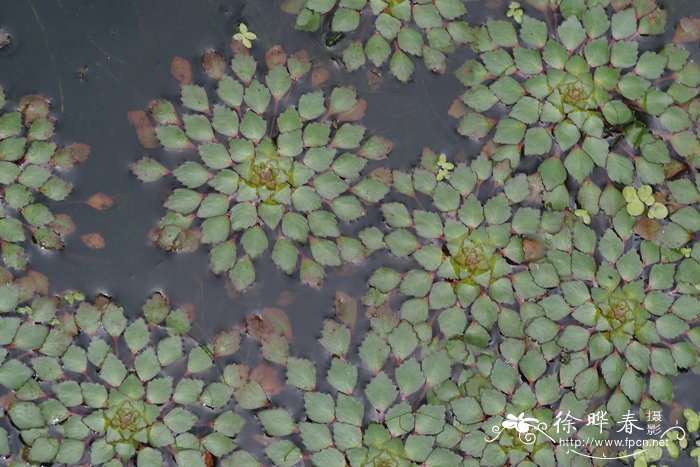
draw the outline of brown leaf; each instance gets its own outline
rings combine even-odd
[[[70,216],[66,214],[56,214],[54,220],[51,224],[51,228],[58,234],[62,236],[70,235],[78,229]]]
[[[275,332],[285,336],[291,340],[292,338],[292,329],[290,321],[287,315],[283,310],[276,308],[262,308],[261,313],[265,320],[270,323]]]
[[[4,285],[13,282],[14,278],[13,274],[9,270],[5,268],[0,266],[0,285]]]
[[[265,319],[259,315],[247,315],[246,318],[246,327],[247,331],[251,338],[257,341],[261,341],[264,337],[273,333],[274,333],[274,329],[270,322]]]
[[[299,14],[303,8],[304,4],[305,4],[305,0],[284,0],[281,7],[282,11],[289,14],[295,15],[295,16]]]
[[[113,200],[107,195],[103,193],[96,193],[88,198],[87,204],[94,209],[101,211],[109,209],[113,204]]]
[[[202,64],[205,71],[209,76],[216,80],[221,80],[225,74],[226,68],[226,62],[222,56],[217,53],[213,51],[208,51],[204,56]]]
[[[276,303],[277,305],[282,307],[290,305],[296,300],[296,298],[295,294],[290,291],[282,291]]]
[[[239,54],[245,55],[249,55],[250,53],[249,49],[244,46],[241,42],[234,39],[232,39],[230,46],[232,51],[234,55]]]
[[[28,95],[21,98],[19,107],[24,115],[25,122],[30,125],[33,121],[47,117],[50,109],[50,101],[45,97],[37,95]]]
[[[317,87],[324,83],[330,76],[330,71],[326,68],[322,66],[318,66],[313,69],[312,74],[312,87]]]
[[[545,253],[545,249],[539,242],[532,240],[527,239],[523,239],[523,247],[524,257],[526,261],[534,261],[539,259],[543,257]]]
[[[367,82],[370,88],[375,91],[380,87],[383,81],[383,76],[380,70],[370,69],[366,73]]]
[[[181,57],[177,56],[172,59],[170,71],[174,78],[184,85],[191,84],[192,82],[192,71],[191,64],[185,59]]]
[[[89,248],[94,249],[101,249],[105,248],[106,244],[104,238],[98,233],[87,233],[80,236],[81,241]]]
[[[357,301],[355,298],[341,291],[337,291],[335,297],[335,312],[337,317],[351,330],[353,329],[356,323],[358,306]]]
[[[5,32],[1,30],[0,31],[0,50],[5,47],[8,46],[11,42],[11,37]]]
[[[661,229],[661,224],[657,220],[644,217],[641,217],[634,226],[633,231],[638,235],[644,239],[649,241],[653,240]]]
[[[282,382],[278,372],[276,369],[266,365],[258,365],[252,372],[250,376],[251,380],[258,382],[264,391],[268,396],[273,396],[278,394],[281,392]]]
[[[681,43],[694,42],[700,39],[700,18],[685,17],[680,19],[674,35],[674,42]]]
[[[393,181],[393,174],[391,170],[387,168],[383,167],[379,167],[370,172],[369,176],[380,181],[388,186],[391,186]]]
[[[279,45],[275,45],[267,51],[265,55],[265,59],[266,63],[268,69],[271,69],[278,65],[284,65],[287,60],[287,56],[283,48]]]
[[[354,107],[348,111],[339,114],[337,118],[337,122],[355,121],[359,120],[364,117],[366,111],[367,105],[367,101],[364,99],[358,99]]]
[[[203,457],[204,463],[206,467],[214,467],[215,464],[214,459],[211,453],[207,451],[205,451],[203,455]]]
[[[77,163],[82,163],[86,161],[91,151],[91,149],[89,145],[81,143],[73,143],[67,148],[72,159]]]
[[[469,112],[466,106],[460,99],[455,99],[450,107],[448,111],[448,115],[455,118],[460,118],[465,116]]]
[[[158,139],[154,128],[146,113],[141,110],[136,110],[127,112],[127,117],[129,122],[136,130],[138,139],[143,147],[148,149],[152,149],[160,147],[160,143]]]
[[[688,170],[688,166],[687,165],[675,160],[671,160],[671,162],[664,165],[664,173],[667,180],[673,178],[679,174]]]

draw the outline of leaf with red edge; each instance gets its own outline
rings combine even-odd
[[[184,85],[191,84],[192,82],[192,71],[191,64],[185,59],[181,57],[177,56],[172,59],[170,71],[174,78]]]

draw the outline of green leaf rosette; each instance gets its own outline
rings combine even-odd
[[[133,463],[143,466],[179,465],[204,466],[208,457],[224,457],[237,449],[234,439],[246,421],[230,405],[234,389],[227,378],[230,370],[219,371],[221,362],[236,352],[240,343],[240,329],[220,333],[210,345],[200,345],[188,336],[192,319],[191,312],[184,308],[171,309],[165,296],[157,293],[144,304],[142,317],[131,319],[109,298],[100,295],[94,303],[85,302],[82,294],[70,290],[55,298],[34,293],[26,281],[1,284],[0,342],[3,346],[0,368],[0,384],[8,393],[5,398],[7,429],[18,434],[24,447],[21,453],[12,453],[9,444],[2,445],[2,455],[16,457],[32,464],[98,465],[119,466]]]
[[[131,113],[143,144],[164,149],[168,153],[180,153],[182,163],[171,170],[149,156],[133,164],[132,172],[148,183],[170,174],[178,185],[164,203],[168,210],[153,233],[155,243],[166,250],[191,251],[204,244],[210,247],[212,272],[226,273],[237,291],[245,289],[255,281],[254,260],[268,252],[279,269],[290,275],[298,272],[303,283],[318,287],[323,281],[326,267],[338,266],[345,262],[361,262],[370,251],[362,242],[341,232],[345,225],[361,218],[365,212],[365,204],[377,203],[388,192],[391,181],[383,168],[367,173],[368,162],[384,158],[391,149],[391,142],[379,136],[367,137],[365,127],[354,122],[363,114],[365,104],[351,87],[329,87],[325,90],[305,91],[316,84],[310,75],[311,65],[304,51],[288,57],[278,45],[268,52],[265,65],[260,65],[245,51],[235,52],[229,69],[223,57],[211,52],[205,57],[204,68],[212,79],[211,90],[190,82],[191,70],[185,66],[180,106],[164,99],[152,102],[150,118],[144,113]],[[173,62],[174,74],[183,63],[180,59]]]

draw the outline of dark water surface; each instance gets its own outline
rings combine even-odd
[[[319,36],[293,30],[294,18],[280,11],[278,0],[99,0],[0,0],[0,27],[11,34],[14,45],[0,52],[0,81],[10,99],[34,93],[52,97],[59,143],[84,142],[93,148],[89,160],[66,175],[76,188],[67,201],[51,206],[52,211],[71,215],[79,231],[66,239],[66,249],[54,254],[29,247],[31,267],[49,276],[52,293],[71,288],[84,291],[90,297],[102,292],[111,296],[132,316],[140,313],[141,304],[156,290],[164,291],[174,303],[193,303],[197,312],[195,331],[205,337],[241,321],[246,313],[276,305],[283,291],[291,293],[295,301],[284,307],[293,323],[296,352],[311,357],[324,318],[330,315],[336,289],[361,297],[370,273],[389,258],[378,253],[367,264],[330,271],[325,286],[319,291],[299,285],[298,280],[279,271],[266,255],[256,262],[257,282],[247,292],[232,299],[224,286],[224,279],[209,272],[207,250],[202,247],[194,254],[171,254],[148,244],[147,233],[162,216],[167,181],[145,185],[128,172],[128,166],[145,154],[127,120],[127,111],[146,108],[150,100],[161,97],[174,98],[179,95],[179,84],[170,74],[170,60],[177,55],[196,63],[208,49],[225,50],[238,23],[245,22],[259,37],[254,49],[257,58],[272,45],[281,44],[288,53],[306,49],[312,58],[328,61],[330,55]],[[369,104],[363,124],[373,133],[394,140],[394,150],[385,165],[406,168],[416,163],[425,145],[438,152],[451,151],[457,159],[475,157],[479,150],[455,132],[456,121],[447,115],[448,106],[464,89],[451,73],[470,52],[464,51],[450,56],[446,75],[435,76],[418,63],[412,84],[402,85],[388,75],[377,91],[370,89],[362,72],[344,73],[335,64],[329,84],[354,84]],[[677,379],[677,403],[696,406],[699,378],[685,374]],[[700,14],[699,0],[666,0],[670,25],[675,25],[680,17]],[[502,15],[506,1],[473,1],[470,16],[473,25],[488,17]],[[81,202],[96,192],[104,192],[115,200],[113,208],[100,212]],[[104,250],[89,250],[79,239],[80,233],[99,232],[108,244]],[[380,224],[376,212],[366,222]],[[693,46],[696,59],[700,50]]]

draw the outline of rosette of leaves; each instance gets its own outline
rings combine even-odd
[[[206,466],[207,458],[225,456],[236,448],[233,439],[243,425],[243,419],[229,408],[233,387],[216,380],[218,360],[237,352],[241,335],[235,331],[221,333],[211,346],[199,345],[185,334],[190,330],[191,314],[185,308],[170,309],[166,298],[158,293],[145,303],[142,317],[133,320],[126,317],[123,310],[103,295],[93,303],[86,303],[81,293],[68,292],[59,297],[35,295],[27,300],[16,283],[0,285],[0,299],[3,314],[0,318],[0,340],[2,344],[1,385],[12,393],[4,397],[3,405],[12,429],[17,431],[23,447],[15,458],[34,464],[67,464],[159,466],[172,463],[182,466]]]
[[[354,71],[368,63],[380,68],[388,62],[390,71],[399,81],[406,82],[410,80],[414,71],[413,57],[422,58],[427,68],[438,73],[444,73],[446,66],[446,55],[453,52],[457,46],[471,40],[471,28],[464,20],[467,11],[464,0],[369,0],[288,0],[283,8],[297,15],[296,28],[307,31],[316,31],[325,27],[325,42],[330,48],[341,42],[343,46],[342,59],[348,71]]]
[[[700,250],[695,242],[683,247],[692,237],[678,225],[669,224],[655,240],[645,240],[632,234],[634,223],[620,200],[616,208],[618,213],[607,213],[613,221],[597,225],[601,235],[570,214],[550,212],[549,232],[542,240],[546,247],[541,254],[541,259],[530,264],[528,270],[513,276],[513,287],[528,301],[520,305],[519,322],[523,327],[517,338],[523,346],[536,341],[543,351],[536,357],[543,374],[547,366],[558,370],[548,376],[556,387],[570,388],[580,399],[613,392],[607,399],[607,410],[616,421],[634,404],[669,403],[674,395],[672,377],[685,370],[697,367],[700,329],[697,325],[700,293]],[[672,214],[672,218],[684,210],[698,219],[697,207],[686,207]],[[517,353],[521,365],[527,356]]]
[[[414,259],[403,272],[387,267],[379,268],[369,279],[370,287],[365,297],[365,303],[376,306],[389,299],[395,293],[412,300],[427,300],[430,309],[442,309],[457,306],[467,309],[474,307],[480,310],[481,317],[472,322],[467,332],[474,343],[479,342],[486,348],[490,339],[489,332],[500,307],[516,305],[517,300],[511,281],[511,275],[524,268],[537,244],[536,234],[542,229],[542,216],[539,208],[526,207],[531,185],[525,173],[513,176],[512,167],[517,165],[518,154],[505,152],[491,154],[486,151],[469,163],[456,163],[446,175],[442,159],[429,149],[424,149],[421,164],[410,173],[393,173],[394,186],[397,196],[396,201],[382,203],[382,210],[388,231],[381,244],[396,257]]]
[[[27,253],[23,245],[29,237],[41,247],[50,250],[60,250],[63,246],[62,235],[72,233],[76,227],[66,214],[53,214],[47,205],[52,201],[62,201],[72,192],[72,185],[59,176],[58,171],[68,169],[85,160],[89,153],[89,147],[83,144],[74,144],[61,148],[52,140],[56,121],[49,115],[50,101],[43,97],[34,95],[24,96],[14,108],[6,101],[4,90],[0,86],[0,183],[2,187],[2,195],[0,199],[0,241],[3,261],[6,266],[18,270],[25,270],[27,265]]]
[[[680,164],[696,165],[700,147],[696,133],[697,121],[698,65],[688,60],[689,52],[673,42],[658,50],[645,50],[638,37],[665,33],[666,13],[652,1],[593,1],[571,0],[550,7],[548,1],[531,1],[544,15],[544,20],[525,14],[521,24],[500,20],[490,20],[477,32],[473,47],[480,56],[467,62],[456,73],[467,89],[450,113],[462,119],[458,131],[465,136],[477,139],[489,136],[498,145],[514,145],[529,160],[546,159],[546,169],[555,168],[562,178],[576,184],[605,177],[610,181],[630,186],[637,178],[643,183],[651,185],[663,183],[668,172],[676,173]],[[552,208],[561,209],[566,203],[566,187],[559,183],[545,186]]]
[[[387,304],[366,309],[365,317],[360,315],[357,300],[339,291],[336,295],[335,315],[324,323],[319,341],[327,358],[319,360],[316,353],[313,360],[290,354],[288,322],[277,314],[256,316],[248,320],[248,335],[263,343],[263,357],[286,371],[286,395],[291,388],[303,398],[303,409],[299,415],[269,397],[269,404],[264,392],[256,389],[256,400],[252,405],[246,396],[253,391],[240,391],[239,404],[257,410],[256,416],[267,437],[263,439],[267,465],[292,467],[305,459],[320,467],[400,466],[489,465],[496,466],[528,461],[554,465],[555,460],[562,463],[571,462],[574,456],[556,448],[548,441],[530,447],[517,440],[517,433],[505,433],[498,443],[486,443],[493,426],[499,426],[507,413],[533,413],[544,422],[554,419],[551,407],[542,407],[531,384],[523,379],[518,369],[490,350],[472,345],[465,333],[469,325],[467,313],[456,305],[431,317],[427,299],[406,302],[397,313]],[[581,415],[589,406],[571,393],[560,399],[559,408]],[[358,333],[367,318],[370,330]]]
[[[213,80],[213,92],[191,83],[189,65],[178,59],[172,64],[182,83],[181,104],[159,99],[151,103],[152,126],[143,112],[134,116],[141,139],[150,145],[181,154],[188,159],[171,171],[148,156],[134,164],[131,169],[140,179],[149,182],[170,173],[180,186],[172,191],[164,204],[168,211],[156,228],[155,241],[162,248],[177,251],[192,251],[202,243],[210,246],[212,271],[216,273],[227,273],[235,288],[242,291],[255,281],[254,260],[270,250],[273,262],[288,275],[300,270],[302,282],[318,286],[323,280],[325,267],[363,260],[368,250],[359,240],[341,234],[341,225],[364,216],[364,203],[376,203],[387,193],[389,181],[383,168],[367,174],[364,170],[370,160],[384,159],[392,144],[381,136],[365,137],[365,127],[351,122],[362,116],[365,103],[350,86],[303,92],[313,84],[309,72],[312,66],[303,51],[288,57],[278,45],[269,51],[266,58],[267,66],[261,66],[243,49],[237,48],[229,69],[221,56],[210,52],[204,59],[204,68]]]

